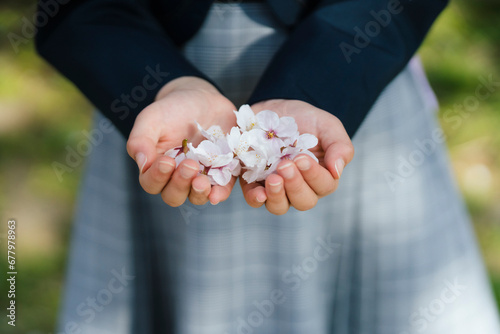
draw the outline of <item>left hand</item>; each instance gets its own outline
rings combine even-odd
[[[244,196],[248,204],[253,207],[259,207],[265,204],[269,212],[278,215],[286,213],[291,205],[301,211],[312,209],[320,198],[332,193],[337,189],[340,177],[345,166],[353,159],[354,149],[350,139],[339,119],[331,114],[308,103],[296,100],[269,100],[254,104],[250,107],[256,113],[266,109],[276,112],[280,117],[287,116],[293,117],[297,123],[299,132],[313,134],[318,138],[318,145],[311,150],[319,160],[319,164],[305,154],[300,155],[292,161],[284,160],[278,165],[277,174],[272,174],[267,177],[264,184],[258,183],[247,184],[240,176],[240,182]]]

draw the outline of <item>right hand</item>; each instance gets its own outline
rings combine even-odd
[[[234,114],[235,106],[210,83],[200,78],[194,77],[181,77],[168,82],[158,93],[155,101],[139,113],[136,119],[127,143],[127,152],[137,163],[140,171],[139,180],[141,185],[145,191],[151,194],[161,194],[163,201],[170,206],[177,207],[184,203],[187,197],[194,204],[200,205],[204,204],[209,200],[213,205],[228,199],[235,182],[235,177],[225,186],[211,186],[209,179],[206,175],[198,175],[199,166],[196,161],[187,159],[181,162],[176,170],[175,160],[163,155],[166,151],[181,144],[183,139],[187,139],[197,146],[203,139],[196,126],[195,121],[205,128],[218,124],[226,134],[236,123],[236,119]]]

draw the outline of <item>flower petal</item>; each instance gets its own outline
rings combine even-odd
[[[261,128],[266,131],[270,130],[275,129],[279,126],[280,122],[279,116],[274,112],[269,110],[264,110],[260,112],[256,115],[256,117],[260,128]]]
[[[240,160],[243,162],[246,167],[252,167],[256,165],[260,162],[261,158],[258,156],[256,151],[248,151],[250,152],[245,152],[240,155],[239,156]]]
[[[281,117],[279,120],[279,124],[275,129],[277,135],[281,138],[287,137],[291,137],[298,132],[298,127],[296,123],[294,118],[290,117]]]
[[[232,176],[229,170],[226,169],[226,170],[218,168],[212,168],[208,173],[208,175],[212,177],[213,181],[217,184],[221,186],[224,186],[228,184],[231,179]]]
[[[263,174],[264,169],[253,168],[249,168],[244,174],[243,172],[242,178],[248,183],[253,183],[253,182],[262,180]]]
[[[212,126],[206,131],[213,137],[213,138],[218,139],[224,138],[224,133],[221,128],[220,126],[216,125]]]
[[[232,160],[237,162],[235,166],[231,166],[229,169],[232,175],[234,176],[238,176],[241,172],[241,165],[239,160],[236,159]]]
[[[196,126],[197,124],[198,129],[205,138],[212,141],[216,141],[216,140],[221,138],[225,136],[220,126],[216,125],[211,126],[208,130],[204,130],[202,126],[197,122],[195,120]]]
[[[234,155],[232,152],[228,152],[230,153],[217,155],[210,165],[213,167],[222,167],[228,164],[233,160]]]
[[[234,111],[235,114],[237,119],[237,123],[239,127],[240,127],[242,131],[249,131],[257,126],[257,120],[255,115],[253,111],[249,105],[247,104],[246,104],[241,106],[238,112]]]
[[[266,153],[265,154],[267,158],[268,159],[269,159],[276,156],[281,156],[281,149],[286,146],[283,141],[279,138],[274,138],[271,140],[267,140],[265,145],[261,146],[261,150]]]
[[[297,147],[301,148],[302,149],[309,149],[314,147],[318,144],[318,140],[317,137],[311,134],[301,134],[297,140]]]
[[[176,166],[179,166],[180,163],[187,158],[186,154],[183,153],[181,154],[176,157],[175,158]],[[196,161],[198,160],[196,159],[195,159]]]
[[[254,129],[250,131],[249,131],[247,136],[250,146],[255,147],[261,146],[265,144],[265,143],[268,139],[265,131],[261,129]]]
[[[195,161],[200,162],[198,158],[198,156],[193,150],[189,150],[185,155],[187,160],[188,159],[195,160]]]
[[[243,152],[248,151],[249,148],[251,143],[251,136],[249,132],[244,132],[241,136],[238,148],[238,152]]]
[[[216,140],[215,144],[219,147],[220,153],[221,154],[233,153],[231,149],[228,144],[226,137],[222,137],[224,138],[218,139]]]
[[[233,127],[230,132],[226,136],[227,142],[230,149],[231,149],[235,154],[237,150],[240,142],[241,134],[241,133],[238,127]]]
[[[319,162],[318,158],[311,152],[307,150],[302,150],[301,149],[300,154],[306,154],[310,156],[312,158],[317,162]]]
[[[166,154],[163,155],[168,156],[172,158],[175,158],[179,152],[182,148],[182,146],[178,146],[180,147],[176,147],[171,149],[164,153]]]

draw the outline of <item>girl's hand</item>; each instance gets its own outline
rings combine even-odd
[[[175,160],[163,154],[167,151],[182,144],[183,139],[187,139],[196,146],[203,139],[196,126],[195,121],[206,128],[215,124],[220,125],[226,133],[236,124],[236,119],[234,114],[235,106],[207,81],[196,77],[182,77],[173,80],[165,85],[157,94],[156,101],[143,110],[137,117],[127,143],[127,152],[137,163],[140,171],[139,180],[141,185],[146,192],[153,194],[161,193],[162,198],[166,204],[175,207],[184,203],[187,197],[194,204],[200,205],[205,204],[209,199],[212,204],[216,204],[227,199],[230,194],[235,182],[234,176],[227,186],[211,186],[209,179],[204,175],[198,175],[199,165],[195,160],[185,160],[181,162],[179,168],[175,169]]]
[[[281,162],[277,169],[277,174],[270,174],[264,184],[256,183],[248,184],[240,177],[240,182],[247,203],[253,207],[259,207],[265,204],[269,212],[279,215],[287,212],[290,206],[302,211],[312,209],[316,204],[318,199],[332,193],[337,189],[339,180],[344,168],[353,158],[354,150],[351,141],[339,119],[327,112],[302,101],[294,100],[269,100],[252,105],[252,110],[256,113],[267,109],[276,112],[280,117],[287,116],[293,117],[297,123],[299,132],[313,134],[318,138],[318,145],[311,150],[319,160],[319,164],[305,154],[297,156],[294,161],[286,160]]]

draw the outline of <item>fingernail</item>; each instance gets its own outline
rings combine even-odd
[[[266,201],[266,197],[263,195],[258,196],[256,197],[256,201],[260,203],[264,203]]]
[[[282,183],[280,182],[276,183],[269,183],[271,192],[274,193],[279,193],[281,191],[281,187]]]
[[[184,164],[180,170],[180,173],[183,178],[188,179],[194,176],[198,171],[199,170],[195,167],[185,164],[185,166]]]
[[[196,187],[195,186],[193,183],[192,187],[194,191],[198,193],[202,193],[203,191],[203,189],[200,189]]]
[[[159,168],[160,172],[165,174],[170,172],[175,168],[174,164],[170,161],[160,161],[159,164]]]
[[[137,163],[140,170],[141,175],[143,172],[144,167],[147,161],[147,158],[145,154],[141,152],[139,152],[136,156],[136,163]]]
[[[292,163],[290,162],[287,163],[278,167],[278,171],[279,169],[281,173],[280,174],[286,179],[290,179],[294,176],[294,172],[292,167]]]
[[[335,168],[337,172],[338,176],[339,179],[343,171],[345,164],[343,160],[344,159],[337,159],[335,163]]]
[[[295,163],[298,169],[302,171],[305,171],[309,169],[311,165],[310,164],[309,160],[304,156],[300,156],[294,160]]]
[[[212,202],[212,200],[210,200],[211,205],[216,205],[220,202],[218,201]]]

